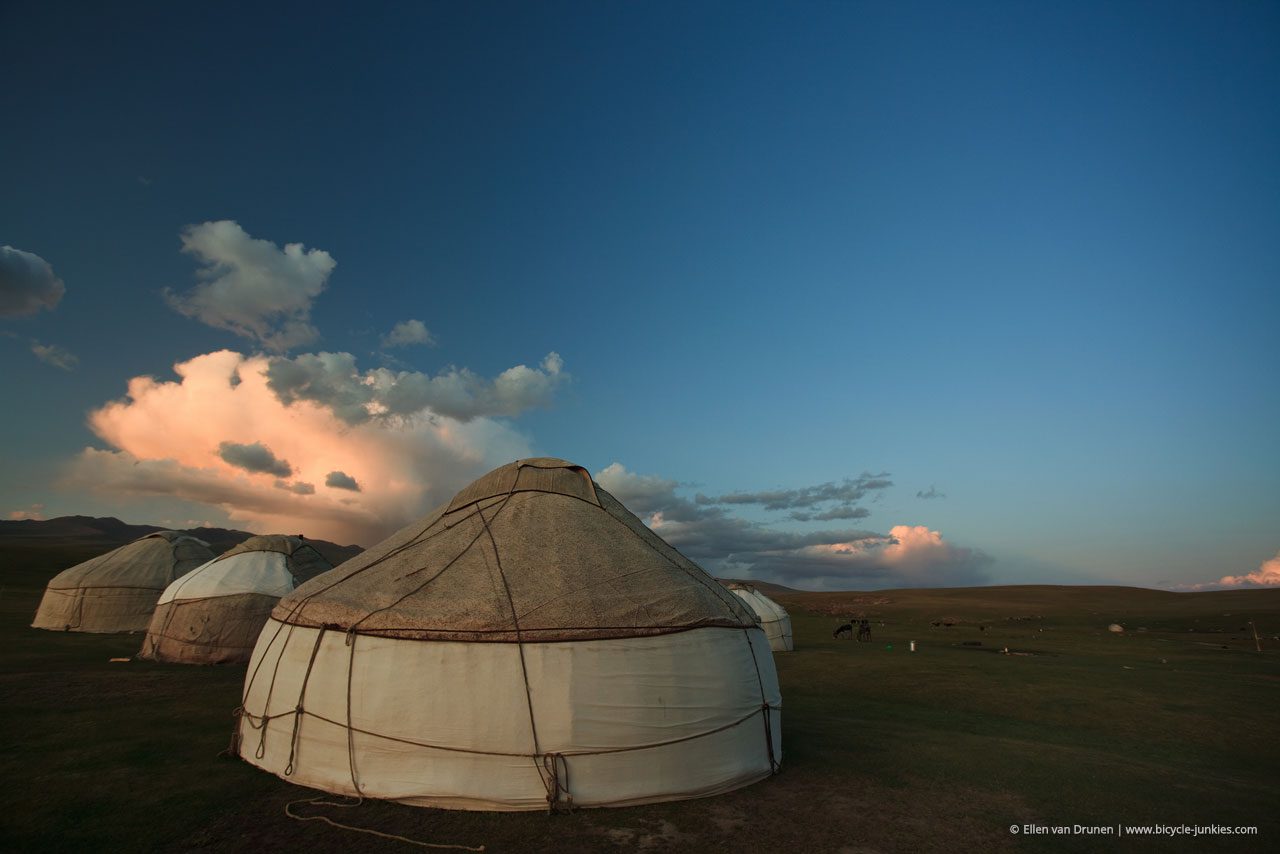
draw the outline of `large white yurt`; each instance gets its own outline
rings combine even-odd
[[[101,633],[146,630],[160,593],[174,581],[214,557],[206,542],[175,531],[159,531],[63,571],[50,580],[32,624],[33,628]]]
[[[282,599],[264,628],[249,664],[234,744],[243,759],[298,784],[334,792],[444,808],[502,811],[637,804],[718,794],[758,781],[776,770],[781,757],[781,697],[768,641],[753,615],[738,598],[650,530],[579,467],[559,459],[539,458],[510,463],[478,479],[424,518]]]
[[[301,536],[267,535],[250,538],[169,585],[159,597],[138,657],[159,661],[206,664],[248,662],[256,640],[276,603],[300,584],[334,567]]]
[[[794,647],[790,617],[783,607],[753,586],[739,583],[730,583],[727,587],[746,603],[757,616],[774,652],[793,651]]]

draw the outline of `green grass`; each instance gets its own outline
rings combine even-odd
[[[1275,737],[1280,643],[1267,640],[1260,655],[1240,629],[1252,619],[1268,637],[1280,631],[1280,590],[1178,595],[1126,588],[1019,588],[779,596],[792,613],[798,650],[777,658],[784,696],[784,768],[778,777],[718,798],[628,809],[584,810],[568,815],[459,813],[372,802],[350,810],[303,805],[301,811],[428,841],[486,845],[489,851],[917,851],[1274,850],[1280,839],[1280,748]],[[61,634],[28,629],[45,579],[87,555],[8,546],[0,555],[0,666],[3,788],[0,797],[0,847],[9,850],[414,850],[406,845],[285,817],[286,803],[315,794],[218,754],[228,743],[244,670],[108,662],[137,652],[140,636]],[[1259,825],[1259,837],[1142,840],[1011,836],[1009,824],[1119,824]],[[831,639],[833,627],[853,613],[875,620],[873,644]],[[1113,620],[1129,628],[1123,636],[1106,632]],[[940,618],[958,623],[949,629],[929,625]]]

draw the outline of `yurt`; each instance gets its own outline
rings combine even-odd
[[[781,758],[781,697],[767,637],[743,602],[650,530],[578,466],[556,458],[519,460],[488,473],[419,521],[283,598],[262,631],[248,668],[233,746],[246,761],[298,784],[332,792],[444,808],[506,811],[628,805],[712,795],[747,785],[774,773]]]
[[[299,536],[267,535],[248,539],[169,585],[160,596],[138,657],[160,661],[203,664],[248,662],[256,641],[275,604],[302,583],[334,567],[319,552]]]
[[[214,557],[207,543],[188,535],[172,531],[160,531],[65,570],[50,580],[32,624],[34,628],[100,633],[137,631],[146,629],[159,596],[172,582]]]
[[[794,647],[792,633],[791,622],[788,614],[783,607],[753,586],[736,583],[732,583],[727,586],[750,608],[757,617],[768,638],[771,649],[776,652],[793,651]]]

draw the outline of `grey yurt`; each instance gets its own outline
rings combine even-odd
[[[632,515],[582,468],[557,458],[517,460],[483,476],[420,520],[280,600],[257,642],[246,676],[235,746],[242,759],[293,782],[325,791],[444,808],[503,811],[628,805],[713,795],[751,784],[774,773],[781,758],[781,698],[768,639],[745,604]]]
[[[753,585],[738,583],[729,583],[728,587],[751,608],[756,615],[769,640],[771,648],[774,652],[793,651],[794,645],[790,617],[784,608]]]
[[[173,531],[160,531],[67,569],[50,579],[32,624],[33,628],[101,633],[139,631],[147,628],[159,596],[172,582],[214,557],[207,543],[189,535]]]
[[[268,535],[250,538],[172,583],[163,591],[156,606],[139,657],[158,661],[205,664],[247,662],[262,628],[276,603],[300,584],[333,568],[326,558],[300,536]]]

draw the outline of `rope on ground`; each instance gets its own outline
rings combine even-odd
[[[303,816],[293,812],[292,807],[297,804],[323,805],[347,808],[359,806],[363,799],[359,799],[354,803],[339,803],[321,798],[294,800],[285,805],[284,812],[289,818],[299,821],[320,821],[333,827],[402,842],[419,847],[433,849],[461,850],[475,852],[485,852],[485,845],[471,846],[459,844],[433,843],[371,829],[344,824],[322,815]]]

